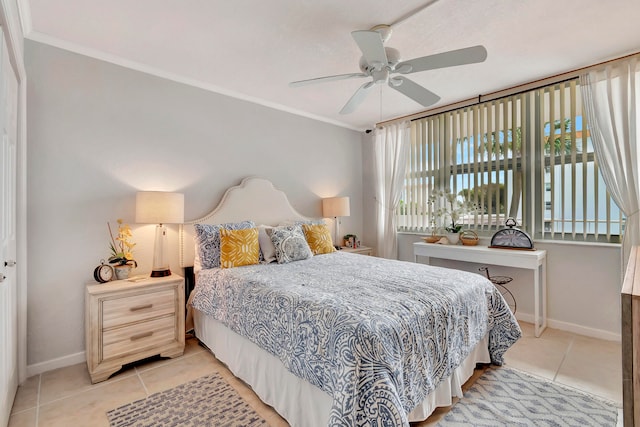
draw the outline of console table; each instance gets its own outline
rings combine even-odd
[[[534,274],[534,316],[535,336],[539,337],[547,325],[547,315],[546,254],[546,250],[520,250],[498,249],[481,246],[446,245],[418,242],[414,244],[414,256],[416,263],[419,257],[425,257],[428,265],[431,257],[459,261],[519,268],[533,270]]]

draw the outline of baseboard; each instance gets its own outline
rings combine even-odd
[[[60,368],[86,362],[85,351],[42,362],[27,366],[27,378],[36,375],[49,371]]]
[[[580,325],[548,318],[547,321],[547,327],[577,334],[589,337],[611,341],[621,342],[621,334],[599,329],[587,327]],[[516,317],[517,319],[528,323],[534,323],[534,314],[517,312]]]

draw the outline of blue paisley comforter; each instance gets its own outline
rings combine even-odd
[[[200,271],[192,300],[193,307],[215,318],[280,359],[289,371],[322,389],[334,399],[329,421],[329,426],[408,426],[407,414],[462,362],[479,340],[489,333],[489,350],[493,364],[502,364],[504,352],[521,336],[520,328],[501,296],[489,281],[479,274],[340,252],[336,252],[286,264],[257,265],[228,269],[213,269]]]

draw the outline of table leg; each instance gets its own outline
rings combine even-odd
[[[547,318],[546,295],[547,291],[546,286],[546,272],[545,265],[544,263],[534,269],[534,323],[535,321],[534,329],[535,337],[540,337],[547,325]]]
[[[542,285],[542,323],[543,321],[542,327],[540,331],[541,333],[547,326],[547,280],[546,265],[545,261],[540,267],[542,278],[541,277]]]

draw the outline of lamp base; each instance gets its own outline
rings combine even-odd
[[[171,269],[165,269],[163,270],[153,270],[151,273],[150,277],[164,277],[169,276],[172,274],[170,270]]]
[[[150,277],[163,277],[170,276],[171,272],[169,266],[169,262],[165,260],[164,254],[167,252],[167,244],[166,227],[159,223],[156,227],[154,250],[153,265]]]

